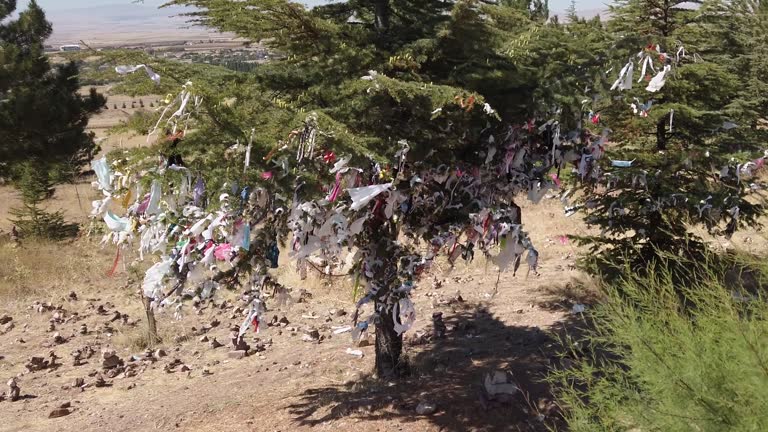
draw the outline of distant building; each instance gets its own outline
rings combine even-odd
[[[82,48],[78,45],[63,45],[60,47],[60,51],[64,52],[65,51],[80,51],[81,49]]]

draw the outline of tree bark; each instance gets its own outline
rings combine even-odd
[[[666,120],[666,116],[659,120],[656,126],[656,138],[657,142],[656,145],[658,151],[662,151],[666,150],[667,142],[666,127],[667,123]]]
[[[398,248],[396,240],[398,235],[396,225],[386,222],[373,229],[379,235],[369,251],[374,255],[373,275],[379,287],[378,293],[374,299],[375,305],[375,310],[378,315],[375,321],[376,331],[375,345],[376,351],[375,365],[377,376],[384,379],[389,379],[401,376],[405,369],[401,361],[403,337],[394,330],[393,305],[386,303],[397,279],[397,252]]]
[[[153,311],[151,307],[152,300],[144,295],[142,293],[142,298],[144,306],[147,319],[147,327],[148,343],[149,347],[153,347],[158,344],[161,340],[157,333],[157,329],[155,316]]]
[[[389,28],[390,12],[389,0],[373,0],[375,20],[374,24],[377,31],[380,34],[386,33]]]
[[[378,377],[386,379],[400,377],[404,370],[404,366],[401,362],[401,357],[403,341],[402,335],[398,335],[394,328],[394,320],[391,311],[386,311],[383,305],[377,305],[376,309],[380,311],[376,326],[375,351],[375,366]]]

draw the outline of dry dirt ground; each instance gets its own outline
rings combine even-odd
[[[7,392],[4,381],[17,376],[22,400],[0,402],[0,431],[137,431],[154,430],[219,431],[369,430],[430,431],[542,431],[557,422],[557,410],[547,386],[540,381],[548,369],[558,363],[556,339],[582,319],[570,312],[573,302],[590,302],[590,292],[579,288],[587,280],[573,268],[576,251],[557,237],[583,229],[578,220],[564,218],[559,200],[547,200],[543,205],[523,207],[523,220],[541,252],[540,276],[503,274],[493,296],[498,273],[480,257],[470,266],[460,262],[451,273],[445,265],[437,266],[419,284],[414,296],[418,315],[416,327],[407,333],[404,353],[411,369],[408,378],[390,384],[373,378],[374,347],[355,348],[349,333],[334,334],[334,327],[350,325],[353,310],[349,280],[315,275],[300,282],[284,253],[276,273],[298,302],[286,309],[270,310],[267,316],[288,321],[248,335],[247,342],[256,352],[242,359],[230,358],[230,326],[242,323],[237,292],[225,290],[196,310],[189,304],[181,321],[175,321],[172,311],[157,316],[166,356],[147,358],[143,347],[146,322],[127,258],[118,259],[117,274],[107,277],[116,253],[86,238],[62,245],[25,244],[18,248],[0,244],[0,315],[12,318],[0,326],[0,389]],[[485,375],[496,370],[509,371],[522,391],[506,401],[489,400],[482,390]],[[442,311],[448,328],[446,339],[429,340],[432,312]],[[109,370],[103,367],[102,350],[113,350],[124,365]],[[34,355],[48,362],[52,351],[57,358],[53,366],[31,371],[26,366]],[[437,405],[435,414],[418,415],[415,408],[423,401]],[[72,352],[91,348],[93,355],[75,366]],[[69,404],[64,417],[48,418],[62,404]],[[302,341],[313,330],[318,330],[321,341]],[[346,353],[347,348],[361,349],[363,358]],[[225,346],[211,348],[213,338]]]

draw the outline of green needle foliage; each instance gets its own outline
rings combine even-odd
[[[51,194],[53,183],[71,181],[92,158],[97,150],[92,134],[85,131],[90,115],[99,111],[105,105],[105,98],[92,89],[86,97],[79,94],[78,66],[73,62],[52,67],[43,51],[45,39],[50,36],[52,29],[42,10],[34,0],[16,19],[7,19],[15,11],[16,1],[4,0],[0,2],[0,106],[0,176],[15,181],[23,196],[23,207],[12,212],[23,235],[51,237],[57,238],[69,235],[73,231],[64,223],[62,213],[46,213],[40,206],[41,201]]]
[[[569,341],[563,360],[564,368],[551,375],[550,380],[556,384],[569,429],[574,432],[617,431],[758,431],[768,429],[768,418],[763,414],[768,407],[768,345],[765,337],[768,332],[768,306],[762,293],[768,269],[760,260],[737,257],[731,267],[724,267],[720,258],[710,256],[702,261],[680,261],[680,257],[660,252],[661,257],[647,275],[641,276],[626,267],[619,285],[606,286],[608,301],[587,313],[592,325],[586,336]],[[701,276],[699,282],[683,287],[678,286],[674,274],[682,263]]]

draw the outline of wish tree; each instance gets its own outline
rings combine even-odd
[[[520,209],[513,200],[525,197],[537,202],[560,182],[549,170],[565,166],[565,137],[561,140],[548,118],[529,118],[530,113],[547,113],[552,103],[538,91],[537,57],[510,53],[510,40],[536,41],[541,30],[560,31],[544,22],[540,9],[521,4],[492,5],[470,1],[429,3],[404,1],[346,2],[313,8],[278,0],[244,2],[176,1],[199,8],[189,17],[200,23],[267,43],[279,59],[233,79],[214,83],[193,76],[182,92],[166,106],[156,128],[189,131],[179,145],[186,166],[175,167],[151,150],[98,162],[96,169],[105,198],[94,209],[111,229],[105,240],[124,245],[138,243],[139,252],[161,258],[145,275],[143,287],[151,307],[184,311],[184,297],[206,298],[223,286],[243,286],[251,304],[239,336],[260,323],[266,307],[277,307],[289,300],[288,290],[270,276],[268,269],[276,265],[282,244],[302,275],[311,261],[322,260],[324,271],[348,270],[356,282],[358,312],[354,314],[355,333],[375,326],[377,372],[381,377],[400,374],[402,337],[415,317],[409,294],[435,259],[443,254],[451,264],[483,252],[502,270],[516,269],[522,259],[535,272],[539,255],[522,229]],[[122,216],[108,212],[109,200],[126,205]],[[157,61],[150,69],[162,77],[165,65]]]

